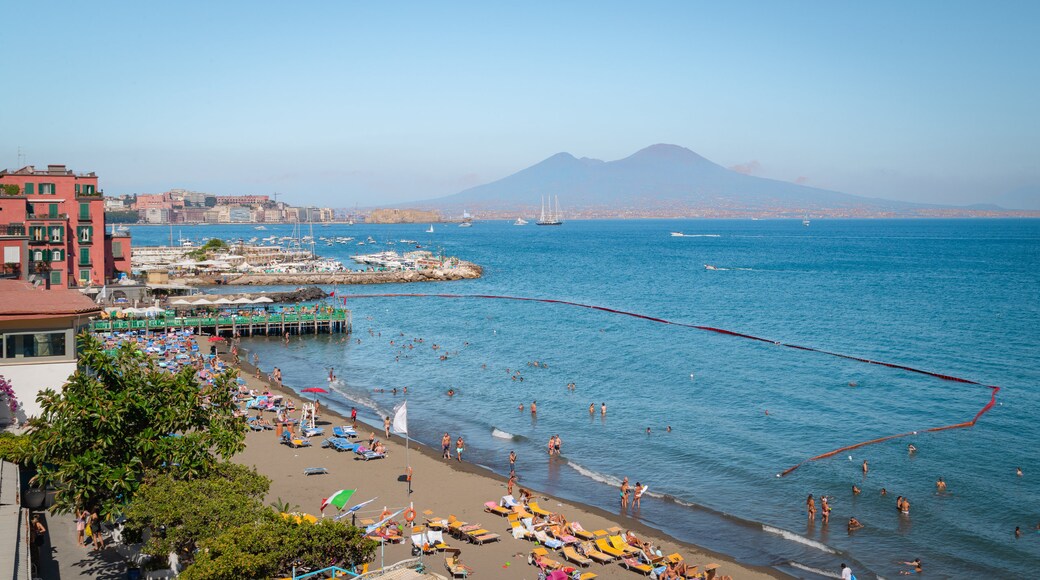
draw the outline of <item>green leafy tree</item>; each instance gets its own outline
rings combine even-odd
[[[252,469],[228,462],[216,465],[206,476],[187,480],[174,479],[164,472],[150,472],[125,512],[126,520],[124,534],[132,541],[140,540],[146,528],[153,532],[144,547],[145,552],[163,558],[172,551],[185,554],[192,553],[200,541],[217,536],[227,529],[262,519],[270,510],[261,503],[269,488],[270,480]]]
[[[28,437],[7,432],[2,432],[0,435],[0,459],[14,463],[23,463],[28,455],[30,450]]]
[[[186,256],[199,261],[207,259],[217,251],[226,249],[229,247],[227,243],[218,238],[211,238],[203,245],[187,253]]]
[[[21,189],[18,185],[14,184],[2,184],[0,187],[0,191],[5,195],[13,196],[21,194]]]
[[[316,524],[303,523],[297,524],[268,511],[262,520],[236,527],[200,544],[200,551],[191,565],[186,568],[180,577],[184,580],[229,580],[243,578],[262,578],[289,574],[294,566],[316,569],[336,565],[346,568],[371,561],[378,543],[363,537],[363,531],[346,523],[325,519]]]
[[[30,421],[31,462],[37,467],[36,483],[59,488],[53,510],[63,514],[81,508],[99,509],[103,516],[118,512],[132,499],[147,471],[160,469],[175,478],[188,479],[209,473],[221,459],[227,459],[244,448],[246,424],[235,416],[230,392],[236,376],[232,370],[215,377],[212,385],[201,384],[191,366],[175,374],[159,369],[155,360],[128,343],[109,354],[98,339],[84,332],[78,337],[80,368],[72,375],[60,394],[48,388],[36,397],[43,412]]]

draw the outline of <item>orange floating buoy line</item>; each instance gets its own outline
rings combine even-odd
[[[954,376],[915,368],[899,364],[873,360],[799,345],[779,342],[752,335],[715,327],[689,324],[606,307],[555,299],[473,294],[385,293],[387,294],[356,294],[342,295],[345,305],[347,299],[366,298],[394,298],[398,297],[464,299],[487,299],[521,301],[572,306],[632,317],[658,323],[700,330],[767,343],[782,347],[822,354],[868,364],[883,366],[938,378],[943,380],[987,387],[991,390],[990,400],[976,414],[970,421],[930,428],[887,436],[842,447],[807,459],[779,473],[778,477],[786,476],[803,465],[817,460],[827,458],[843,452],[891,440],[924,433],[972,427],[987,412],[994,406],[1000,387]]]

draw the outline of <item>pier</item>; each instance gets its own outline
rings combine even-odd
[[[315,313],[290,313],[263,315],[237,315],[163,316],[152,318],[120,319],[97,319],[91,322],[91,330],[97,332],[133,330],[152,330],[159,331],[190,328],[200,334],[209,334],[215,336],[233,336],[236,332],[241,336],[298,334],[334,334],[351,332],[351,312],[346,309],[328,309]]]

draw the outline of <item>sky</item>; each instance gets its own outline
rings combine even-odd
[[[681,145],[727,167],[761,176],[862,195],[919,202],[962,204],[998,202],[1006,191],[1031,187],[1040,194],[1040,2],[836,2],[832,1],[536,2],[263,2],[182,2],[16,2],[6,7],[0,42],[4,87],[0,92],[0,167],[62,163],[77,171],[97,171],[106,194],[147,193],[184,188],[224,195],[277,192],[288,203],[353,207],[432,198],[505,177],[564,150],[578,157],[616,160],[657,142]]]

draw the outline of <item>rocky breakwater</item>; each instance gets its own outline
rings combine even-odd
[[[250,285],[257,286],[280,285],[321,285],[340,284],[344,285],[450,281],[479,278],[482,274],[482,268],[478,265],[469,262],[461,261],[453,267],[408,270],[341,272],[277,273],[249,273],[227,278],[221,283],[231,285]]]

